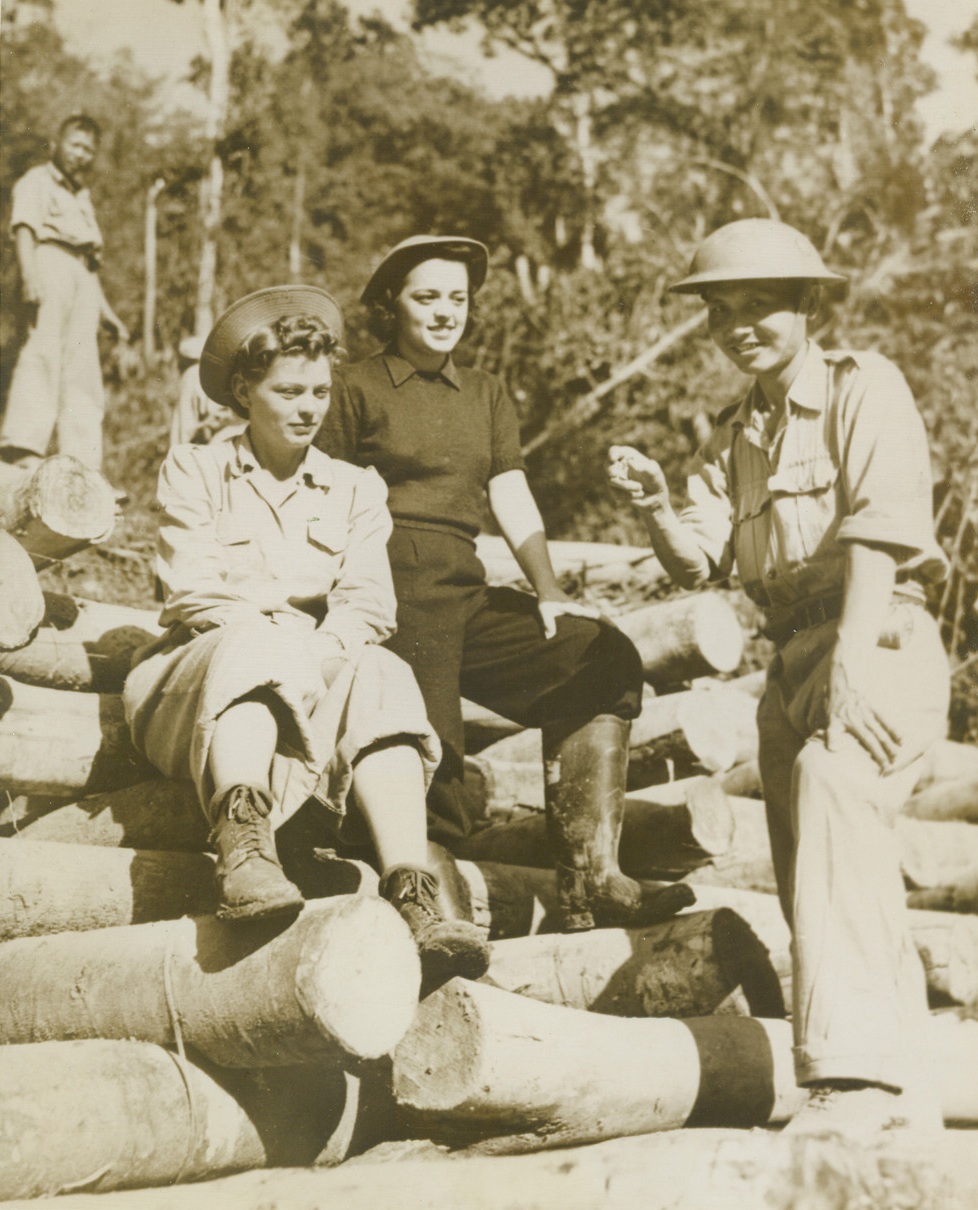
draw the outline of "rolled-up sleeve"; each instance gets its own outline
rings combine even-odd
[[[48,209],[46,185],[51,179],[35,169],[28,172],[17,181],[13,188],[10,228],[12,233],[19,227],[29,228],[37,239],[40,235]]]
[[[358,472],[352,495],[347,546],[336,581],[328,595],[328,612],[315,633],[327,642],[321,645],[328,649],[337,640],[349,657],[369,643],[381,643],[394,633],[396,626],[396,600],[386,545],[392,530],[392,521],[387,506],[387,486],[375,470],[368,468]]]
[[[900,563],[914,568],[924,578],[942,578],[947,565],[934,537],[930,464],[926,431],[907,382],[898,368],[882,355],[862,355],[859,373],[839,412],[842,473],[849,510],[839,526],[838,540],[895,548]]]
[[[730,436],[725,427],[717,430],[695,458],[692,470],[687,479],[688,504],[680,513],[680,520],[710,563],[710,579],[723,579],[731,574],[734,562],[732,512],[728,484],[729,442]]]
[[[237,592],[227,581],[216,530],[220,501],[220,469],[206,454],[206,448],[180,444],[171,450],[161,467],[158,492],[161,514],[158,543],[157,570],[166,603],[161,620],[164,626],[180,621],[192,630],[203,630],[237,621],[252,621],[263,611],[254,600]],[[285,610],[288,606],[283,596],[279,606]],[[280,602],[269,602],[270,609]]]

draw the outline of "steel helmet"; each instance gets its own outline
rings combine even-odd
[[[749,280],[793,279],[828,282],[844,282],[848,278],[829,270],[808,238],[790,225],[771,219],[752,218],[733,222],[720,227],[705,238],[695,253],[687,277],[668,288],[673,293],[699,294],[706,285]]]

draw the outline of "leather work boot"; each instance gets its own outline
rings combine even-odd
[[[219,882],[220,900],[216,915],[226,920],[244,920],[298,912],[304,903],[301,893],[286,877],[278,860],[268,817],[271,807],[266,791],[256,786],[236,785],[218,792],[211,801],[209,815],[214,821],[210,839],[217,852],[216,874]]]
[[[870,1140],[881,1132],[906,1129],[910,1126],[900,1091],[873,1085],[866,1085],[856,1081],[840,1080],[822,1082],[811,1086],[807,1102],[785,1127],[783,1133],[794,1135],[816,1135],[837,1134],[856,1139]]]
[[[630,723],[607,713],[584,723],[549,724],[543,727],[547,828],[556,864],[558,907],[563,932],[581,931],[597,927],[639,926],[663,921],[696,900],[692,889],[683,882],[661,888],[647,887],[622,873],[617,859],[624,814]]]
[[[489,947],[481,931],[473,923],[445,918],[438,904],[438,879],[428,870],[417,866],[399,865],[388,870],[379,882],[379,895],[393,905],[408,925],[415,939],[421,959],[424,984],[430,988],[454,976],[476,979],[486,972],[489,962]]]

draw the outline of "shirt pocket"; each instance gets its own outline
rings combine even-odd
[[[781,562],[789,567],[804,562],[838,553],[834,539],[841,518],[838,501],[839,468],[827,455],[781,466],[769,480],[773,517]]]
[[[262,559],[261,552],[253,534],[253,529],[246,518],[227,511],[218,514],[215,524],[215,537],[221,552],[221,559],[225,578],[237,579],[242,573],[253,572],[259,570]]]
[[[349,526],[345,518],[340,516],[328,516],[309,520],[307,528],[307,535],[309,543],[333,556],[341,556],[346,549],[349,541]]]

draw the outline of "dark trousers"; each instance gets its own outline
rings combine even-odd
[[[431,835],[468,833],[474,812],[466,800],[463,782],[464,734],[460,699],[464,697],[529,728],[559,721],[586,721],[604,712],[632,720],[640,711],[643,681],[640,657],[629,639],[610,623],[572,616],[558,618],[556,636],[545,640],[534,597],[509,588],[487,587],[483,567],[470,540],[450,532],[396,523],[388,546],[398,601],[398,630],[387,646],[411,665],[423,695],[430,723],[443,744],[443,757],[428,796]]]

